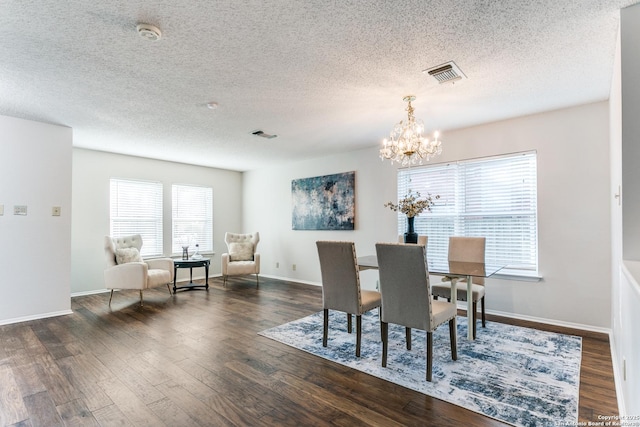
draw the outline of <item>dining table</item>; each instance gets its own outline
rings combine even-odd
[[[446,276],[451,279],[451,295],[453,299],[457,292],[457,281],[461,279],[466,279],[467,291],[467,295],[472,295],[472,281],[473,277],[480,277],[487,278],[495,274],[505,266],[484,263],[472,262],[451,261],[445,262],[433,262],[427,261],[428,271],[430,275]],[[366,255],[357,258],[358,266],[359,270],[378,269],[377,255]],[[473,298],[467,298],[467,319],[468,323],[467,334],[468,341],[473,341],[473,323],[474,319],[473,312]]]

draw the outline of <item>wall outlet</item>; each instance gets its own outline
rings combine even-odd
[[[25,205],[14,205],[14,215],[27,215],[27,206]]]
[[[4,215],[4,205],[0,205],[0,216]]]
[[[61,214],[61,207],[59,207],[55,206],[57,207],[52,207],[52,216],[60,216]]]
[[[296,271],[296,264],[293,264],[292,266],[292,270],[295,271]]]

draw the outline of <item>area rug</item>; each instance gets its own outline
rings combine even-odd
[[[361,357],[355,358],[355,320],[353,334],[347,334],[346,314],[330,311],[328,347],[322,347],[322,312],[260,332],[260,335],[388,381],[516,426],[543,426],[576,425],[578,418],[579,379],[581,359],[581,338],[487,321],[487,328],[478,328],[477,339],[471,342],[467,340],[467,321],[463,316],[457,319],[458,361],[451,360],[448,325],[439,326],[433,337],[433,382],[425,381],[425,332],[412,330],[412,350],[406,350],[404,327],[389,324],[389,343],[387,368],[381,368],[381,346],[377,309],[363,315],[363,331]]]

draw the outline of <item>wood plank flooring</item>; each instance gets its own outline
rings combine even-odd
[[[253,279],[234,278],[223,288],[221,279],[210,279],[210,291],[194,290],[171,296],[164,287],[145,291],[145,307],[139,307],[137,291],[116,292],[109,310],[108,293],[72,298],[72,315],[0,326],[0,426],[281,426],[500,426],[505,424],[464,409],[327,361],[257,335],[260,331],[321,310],[321,291],[319,287],[263,278],[257,290]],[[608,338],[604,335],[488,316],[488,320],[583,336],[579,421],[598,421],[597,416],[618,414]]]

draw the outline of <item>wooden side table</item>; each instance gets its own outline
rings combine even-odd
[[[209,289],[208,278],[210,259],[208,258],[202,258],[200,259],[192,259],[184,260],[182,259],[174,260],[174,278],[173,291],[174,295],[178,290]],[[176,286],[177,270],[180,268],[189,268],[190,272],[190,281],[188,284],[180,286]],[[193,284],[193,275],[192,270],[197,267],[205,267],[205,285],[197,284]]]

